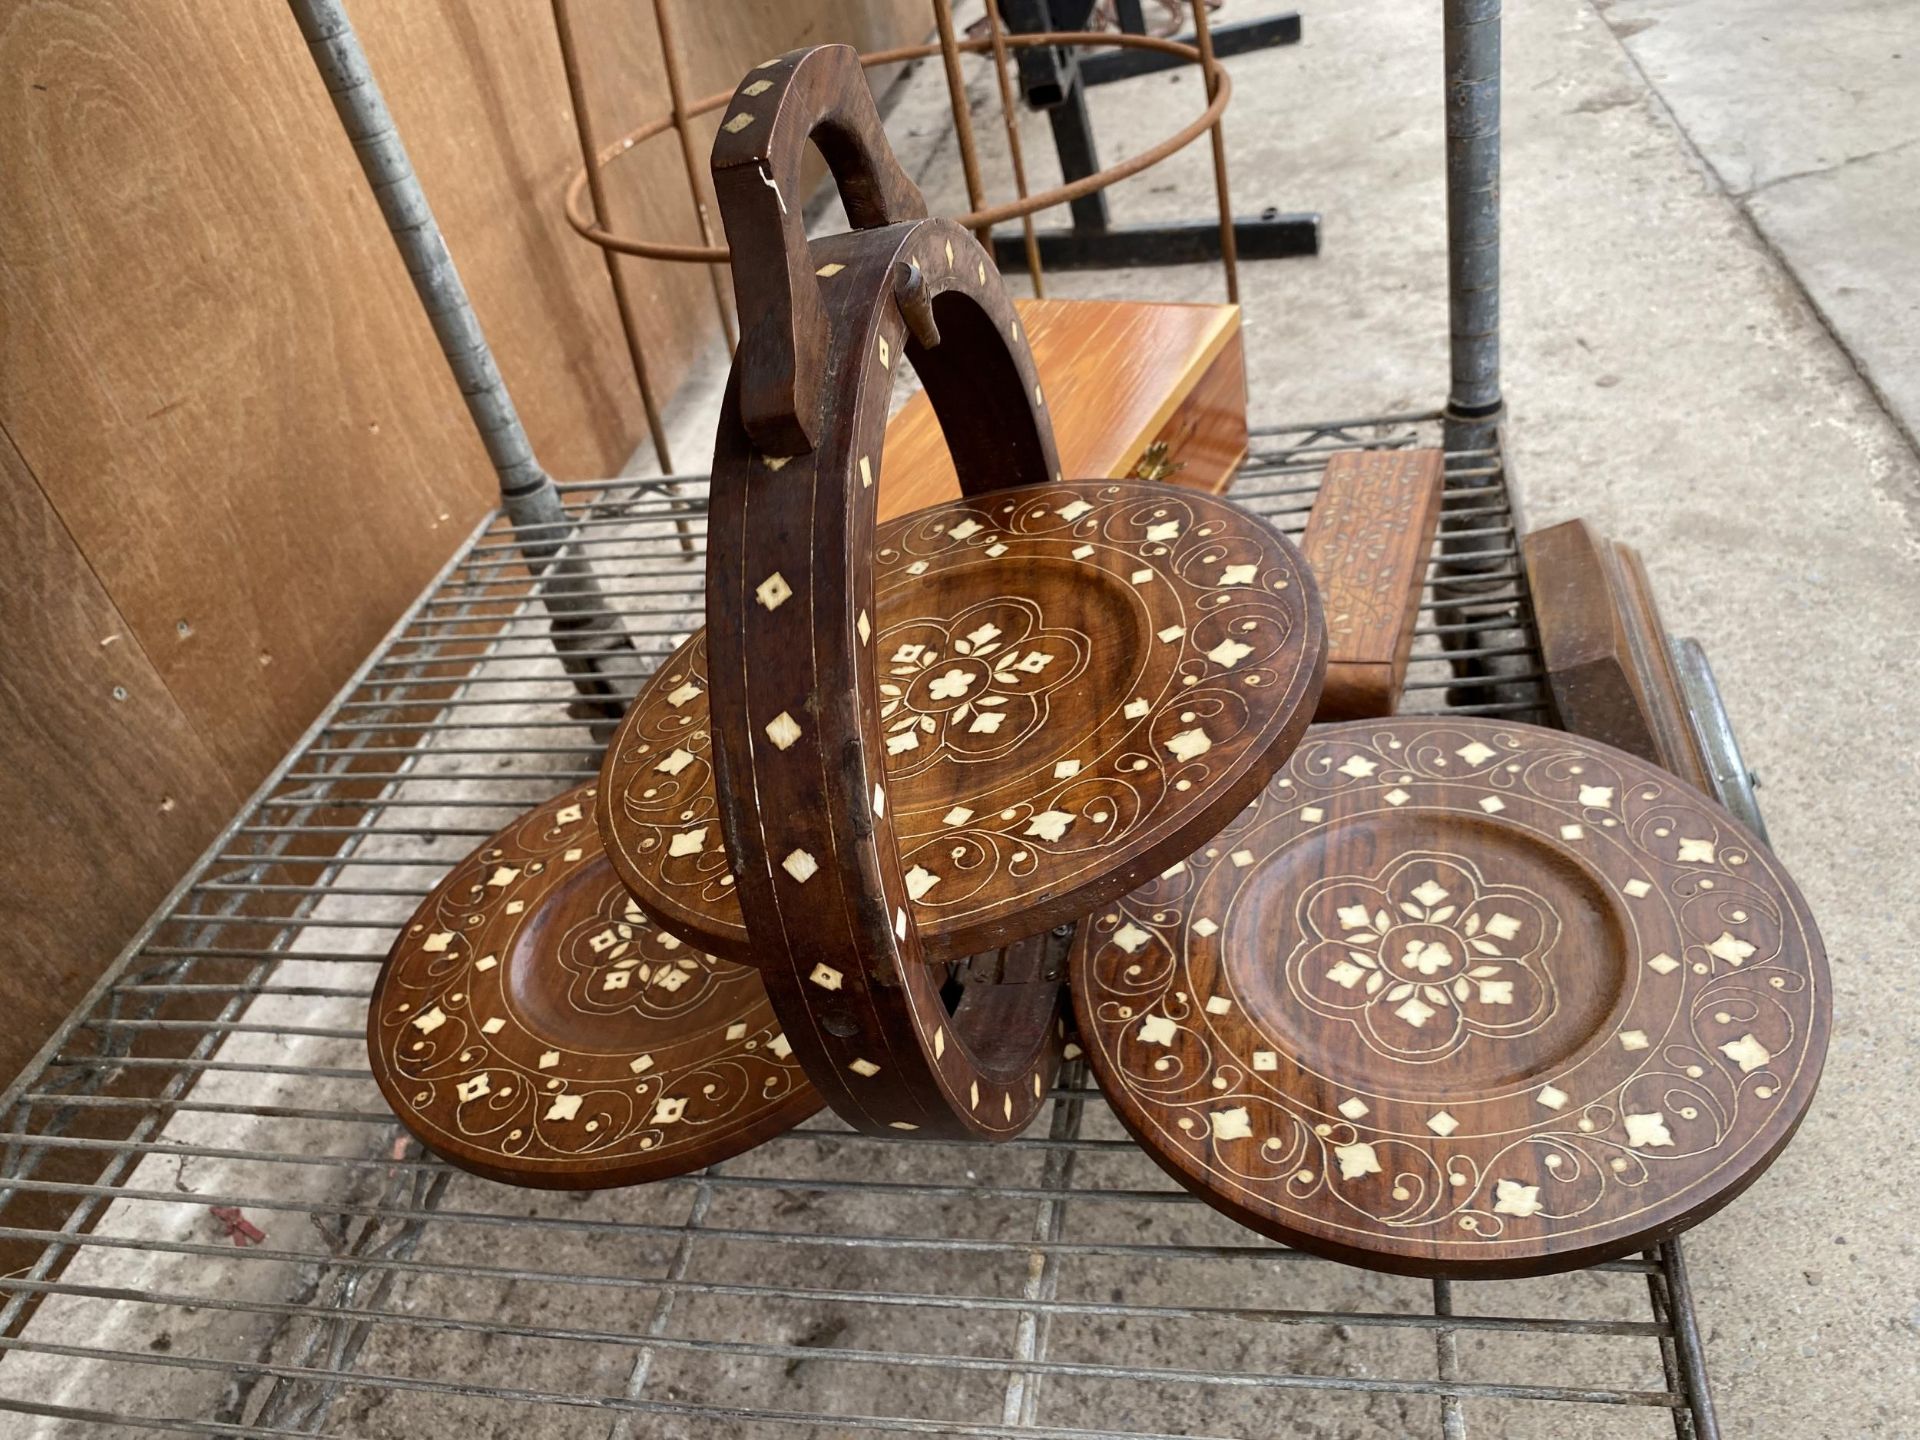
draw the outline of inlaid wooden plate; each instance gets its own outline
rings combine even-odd
[[[1555,731],[1493,722],[1407,717],[1315,728],[1255,805],[1205,848],[1082,927],[1071,962],[1076,1012],[1089,1059],[1119,1117],[1163,1167],[1208,1203],[1268,1236],[1354,1264],[1418,1275],[1493,1277],[1549,1273],[1636,1251],[1713,1213],[1757,1178],[1790,1138],[1811,1100],[1826,1049],[1830,998],[1824,951],[1803,900],[1771,854],[1723,810],[1668,773],[1616,749]]]
[[[1063,482],[956,500],[881,526],[875,544],[875,625],[888,801],[927,955],[944,960],[986,950],[1084,914],[1184,854],[1247,802],[1270,771],[1259,762],[1303,733],[1319,678],[1321,652],[1299,555],[1272,529],[1208,495],[1141,482]],[[613,863],[643,908],[695,947],[745,961],[747,938],[715,812],[704,629],[665,662],[635,700],[606,755],[599,817]],[[775,606],[785,601],[773,575],[767,593]]]
[[[580,787],[542,805],[494,837],[449,873],[402,931],[375,985],[368,1020],[369,1055],[376,1080],[396,1115],[427,1147],[454,1164],[499,1181],[543,1188],[589,1188],[629,1184],[687,1173],[750,1148],[808,1118],[822,1103],[792,1054],[756,971],[706,956],[653,926],[631,901],[604,856],[591,816],[594,787]]]

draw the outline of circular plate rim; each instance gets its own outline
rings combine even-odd
[[[1185,1152],[1164,1143],[1110,1076],[1110,1060],[1091,1012],[1095,987],[1091,984],[1092,926],[1083,927],[1068,961],[1078,1046],[1120,1126],[1167,1175],[1212,1208],[1256,1232],[1309,1253],[1372,1270],[1426,1278],[1515,1279],[1555,1274],[1637,1253],[1711,1218],[1761,1178],[1792,1140],[1814,1104],[1831,1038],[1832,982],[1824,945],[1812,913],[1793,878],[1746,824],[1713,800],[1651,763],[1599,741],[1538,725],[1443,715],[1409,715],[1314,726],[1290,761],[1227,833],[1236,833],[1314,744],[1356,733],[1406,728],[1452,730],[1471,743],[1505,732],[1538,733],[1668,785],[1706,810],[1742,845],[1769,857],[1771,876],[1809,941],[1801,969],[1811,990],[1806,1047],[1792,1083],[1758,1132],[1777,1131],[1772,1141],[1740,1158],[1739,1169],[1670,1201],[1645,1225],[1614,1219],[1603,1226],[1599,1237],[1526,1254],[1477,1260],[1467,1253],[1436,1255],[1412,1247],[1374,1248],[1337,1239],[1325,1229],[1287,1221],[1208,1184],[1208,1175]]]
[[[585,810],[591,805],[597,785],[586,781],[524,811],[450,867],[401,926],[376,976],[367,1004],[363,1039],[375,1084],[398,1124],[427,1150],[452,1166],[489,1180],[528,1189],[579,1191],[617,1188],[675,1178],[741,1154],[787,1132],[819,1112],[826,1103],[794,1059],[795,1083],[776,1104],[762,1106],[756,1119],[728,1130],[726,1143],[701,1149],[698,1164],[686,1164],[672,1146],[645,1154],[628,1154],[602,1159],[542,1160],[523,1167],[499,1163],[498,1153],[472,1147],[437,1127],[428,1130],[406,1100],[419,1081],[405,1082],[386,1060],[379,1039],[381,1002],[410,939],[467,867],[544,811],[562,811],[571,803]],[[605,866],[607,886],[623,885],[601,846],[596,826],[588,819],[579,832],[583,855],[570,872],[551,868],[537,899],[503,939],[503,946],[516,946],[521,929],[532,922],[540,906],[578,881],[594,864]],[[769,1000],[762,996],[768,1020],[778,1025]]]

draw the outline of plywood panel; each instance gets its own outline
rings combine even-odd
[[[0,6],[0,65],[17,80],[0,97],[11,203],[0,220],[0,412],[55,508],[187,713],[235,774],[262,774],[468,526],[490,494],[489,472],[290,18],[280,6],[228,0],[119,5],[18,0]],[[557,205],[578,153],[547,7],[387,2],[356,6],[363,37],[542,457],[557,473],[599,474],[619,464],[642,428],[599,254],[568,231]],[[661,102],[650,10],[621,0],[579,7],[596,65],[595,103],[629,121]],[[815,7],[759,4],[688,14],[688,51],[728,76],[796,34],[825,30]],[[685,267],[635,269],[665,386],[711,327],[705,277]],[[615,189],[655,227],[693,224],[670,140],[624,169]],[[858,12],[863,29],[907,8],[869,5]]]
[[[8,883],[0,888],[0,932],[6,935],[6,965],[0,968],[0,1003],[8,1019],[0,1029],[0,1078],[13,1076],[243,799],[184,717],[4,435],[0,435],[0,814],[4,814]]]
[[[37,507],[4,535],[9,607],[40,593],[65,616],[59,637],[8,623],[6,792],[12,811],[36,817],[0,842],[16,925],[36,957],[23,983],[47,996],[47,1017],[87,984],[492,501],[493,476],[285,5],[247,0],[0,0],[0,174],[0,423],[11,436],[8,504]],[[645,433],[601,254],[566,227],[560,197],[580,158],[547,4],[467,4],[462,0],[353,0],[354,18],[541,457],[561,477],[609,473]],[[680,29],[699,93],[720,88],[763,55],[817,37],[872,45],[918,37],[928,23],[924,0],[758,0],[716,7],[682,1]],[[665,105],[651,6],[642,0],[575,0],[597,123],[611,136]],[[663,394],[717,330],[704,272],[627,261]],[[620,223],[686,240],[695,232],[678,150],[669,136],[622,163],[611,184]],[[138,745],[113,749],[113,730],[69,718],[63,688],[136,658],[138,677],[107,717],[123,727],[138,713]],[[71,657],[111,632],[120,638],[76,672]],[[13,881],[52,860],[59,871],[27,893]],[[84,835],[59,831],[70,808],[98,823]],[[27,1052],[38,1042],[25,1022],[13,1028]]]

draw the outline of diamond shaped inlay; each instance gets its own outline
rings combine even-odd
[[[780,607],[792,594],[791,587],[780,572],[775,571],[758,585],[755,592],[758,602],[770,612]]]

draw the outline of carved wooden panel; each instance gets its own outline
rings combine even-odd
[[[1789,1139],[1812,1098],[1827,1045],[1830,989],[1821,941],[1799,893],[1771,854],[1716,804],[1635,756],[1553,730],[1480,721],[1406,717],[1315,729],[1256,804],[1209,845],[1083,926],[1072,960],[1076,1013],[1090,1060],[1118,1115],[1161,1165],[1212,1205],[1263,1233],[1344,1261],[1408,1273],[1466,1277],[1545,1273],[1635,1251],[1716,1211],[1760,1174]]]
[[[592,819],[593,787],[579,787],[540,806],[497,835],[447,875],[403,930],[378,978],[369,1011],[369,1053],[375,1077],[396,1115],[426,1145],[449,1161],[490,1178],[537,1187],[587,1189],[685,1174],[747,1149],[809,1117],[822,1103],[801,1070],[755,970],[713,959],[657,929],[633,903],[606,861]]]
[[[1326,721],[1392,715],[1404,682],[1432,541],[1440,510],[1444,456],[1440,450],[1358,450],[1330,456],[1300,545],[1320,590],[1328,637],[1328,669],[1316,719]]]
[[[1528,533],[1521,544],[1555,716],[1564,728],[1620,747],[1663,766],[1698,788],[1712,794],[1711,774],[1693,727],[1648,578],[1637,552],[1622,543],[1608,541],[1580,519]]]

